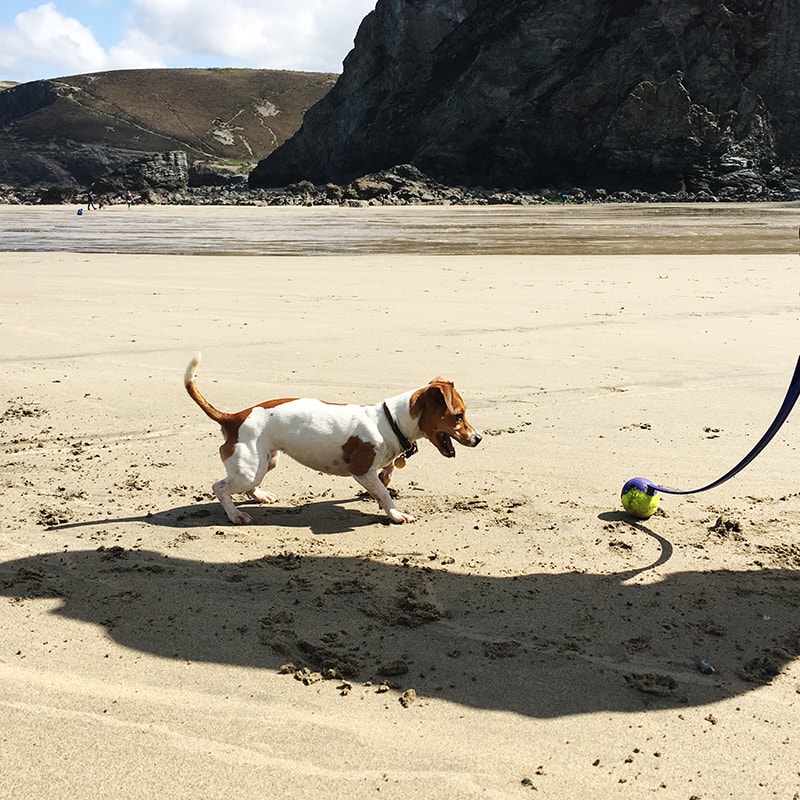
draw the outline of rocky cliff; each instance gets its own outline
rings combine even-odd
[[[592,186],[718,192],[728,186],[755,197],[798,165],[800,132],[800,4],[795,0],[379,0],[375,10],[364,19],[335,88],[307,113],[301,130],[257,166],[250,178],[251,187],[278,186],[299,180],[343,182],[405,161],[446,183],[505,187]]]
[[[193,173],[200,181],[211,163],[255,163],[292,135],[300,126],[304,112],[329,91],[337,76],[329,74],[237,69],[158,69],[113,71],[18,84],[0,91],[0,185],[68,188],[88,185],[134,163],[144,182],[155,180],[164,165],[177,163],[174,153],[185,152],[183,173],[196,164]],[[220,170],[213,170],[209,182],[219,181]]]

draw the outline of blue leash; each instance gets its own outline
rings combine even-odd
[[[774,437],[789,415],[800,395],[800,356],[785,397],[776,417],[764,435],[750,452],[732,469],[721,477],[709,484],[701,488],[689,490],[677,490],[657,485],[646,479],[632,479],[638,481],[642,481],[643,486],[641,488],[649,494],[653,494],[657,491],[667,494],[680,495],[699,493],[712,489],[730,479],[751,463],[761,452]]]

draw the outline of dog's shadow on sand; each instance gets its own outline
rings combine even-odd
[[[421,555],[391,562],[363,557],[322,557],[283,552],[239,563],[215,563],[180,558],[144,550],[102,547],[96,550],[44,553],[0,564],[0,593],[14,598],[59,598],[60,606],[52,612],[101,627],[124,647],[166,658],[277,670],[287,663],[355,684],[390,684],[468,706],[504,710],[535,717],[670,708],[712,703],[771,682],[800,653],[799,574],[791,569],[673,573],[659,580],[643,568],[615,574],[537,572],[504,577],[469,574]],[[373,516],[345,508],[345,515],[330,530],[374,522]],[[165,518],[189,512],[189,507],[150,517],[153,524],[167,524]],[[667,540],[656,536],[661,545],[661,564],[670,551]]]
[[[309,501],[297,506],[289,506],[243,502],[236,505],[252,514],[253,522],[248,528],[255,526],[291,528],[310,530],[317,535],[330,535],[350,532],[379,523],[388,525],[392,524],[384,514],[367,510],[376,507],[375,502],[366,503],[363,496],[359,495],[350,501],[339,499]],[[193,502],[188,505],[143,514],[120,517],[106,517],[71,523],[66,523],[50,526],[50,530],[65,530],[109,524],[140,522],[159,527],[173,528],[180,531],[196,528],[205,528],[218,522],[220,526],[231,529],[218,501],[208,502]]]

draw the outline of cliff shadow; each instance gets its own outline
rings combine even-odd
[[[620,712],[712,703],[766,685],[800,654],[799,573],[789,569],[674,573],[659,581],[638,570],[615,574],[537,572],[500,578],[461,573],[424,557],[389,562],[358,557],[318,557],[285,553],[237,563],[202,562],[144,550],[100,547],[96,550],[44,553],[0,564],[0,593],[14,598],[58,598],[61,606],[50,612],[103,628],[111,638],[128,648],[165,658],[276,670],[287,664],[351,683],[380,684],[473,707],[505,710],[540,718],[605,711]]]

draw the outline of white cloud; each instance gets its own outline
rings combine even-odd
[[[18,14],[7,27],[0,27],[0,79],[30,80],[35,78],[122,68],[170,66],[231,66],[339,72],[363,17],[374,8],[376,0],[84,0],[83,4],[68,5],[73,16],[60,12],[57,2],[49,1]],[[106,22],[109,14],[118,14],[116,41],[98,41],[100,21],[91,8],[102,9]]]
[[[232,64],[259,67],[330,71],[339,71],[343,60],[349,50],[361,19],[373,8],[376,0],[236,0],[133,0],[131,11],[133,30],[150,40],[179,50],[186,54],[204,54],[226,60]]]
[[[123,40],[109,48],[108,55],[108,69],[154,68],[168,66],[170,61],[170,57],[176,54],[175,48],[154,40],[139,30],[132,30],[127,32]]]
[[[77,20],[60,14],[52,1],[15,15],[13,27],[0,29],[0,68],[11,70],[19,61],[31,61],[56,67],[60,70],[58,74],[69,72],[84,72],[106,68],[107,60],[105,52],[95,39],[91,31]]]

